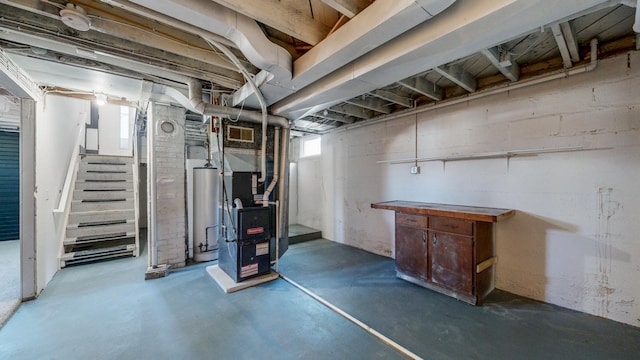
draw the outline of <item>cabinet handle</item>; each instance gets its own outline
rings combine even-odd
[[[437,238],[436,234],[434,234],[433,237],[432,244],[435,245],[436,245],[438,241]]]
[[[426,237],[427,239],[426,232],[424,231],[422,231],[422,237],[423,243],[426,243]]]

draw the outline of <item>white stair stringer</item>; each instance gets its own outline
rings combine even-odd
[[[61,266],[99,260],[138,255],[137,229],[134,193],[133,157],[127,157],[93,155],[82,155],[79,167],[63,244],[64,252],[60,257]]]

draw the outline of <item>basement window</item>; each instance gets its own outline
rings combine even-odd
[[[129,145],[130,141],[129,130],[130,108],[126,106],[120,106],[120,149],[129,149]]]
[[[235,126],[227,126],[227,139],[230,141],[244,142],[248,142],[253,143],[254,141],[254,129],[250,128]]]
[[[321,138],[319,137],[308,139],[303,139],[301,143],[301,157],[317,156],[321,154]]]

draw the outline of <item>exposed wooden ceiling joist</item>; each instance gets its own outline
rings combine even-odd
[[[436,101],[441,101],[444,97],[444,89],[429,81],[422,77],[414,77],[400,81],[397,83],[413,91],[428,97]]]
[[[333,8],[342,14],[349,18],[353,18],[355,16],[363,10],[369,5],[370,1],[368,0],[321,0],[326,4]]]
[[[551,26],[552,32],[557,45],[563,60],[564,66],[566,68],[572,68],[573,64],[567,43],[561,28],[559,24],[555,24]]]
[[[579,47],[576,34],[572,25],[571,22],[565,22],[560,24],[561,29],[569,51],[571,59],[574,63],[580,61]]]
[[[447,66],[442,66],[434,68],[434,70],[444,77],[456,84],[464,89],[469,92],[475,92],[477,87],[477,82],[475,78],[470,74],[462,69],[459,65],[449,65]]]
[[[366,120],[372,118],[376,115],[373,111],[362,108],[361,107],[345,103],[344,104],[336,105],[329,108],[329,110],[345,115],[351,116]]]
[[[356,121],[351,117],[347,116],[327,110],[313,115],[312,117],[324,119],[348,124],[354,123]]]
[[[482,50],[481,53],[490,61],[493,66],[497,69],[506,77],[510,80],[516,82],[519,78],[520,72],[519,65],[507,54],[509,60],[503,61],[501,58],[501,53],[497,47]],[[508,63],[509,65],[505,64]]]
[[[363,99],[361,98],[354,98],[346,101],[346,103],[361,107],[367,109],[375,111],[380,113],[389,114],[391,110],[384,101],[374,97],[368,97]]]
[[[404,107],[409,108],[413,107],[413,103],[412,99],[405,97],[399,95],[393,92],[388,90],[384,90],[380,89],[381,90],[376,90],[369,93],[370,94],[381,99],[391,102]]]
[[[311,16],[311,12],[305,12],[293,6],[291,1],[269,0],[251,1],[251,2],[240,0],[213,0],[218,4],[222,5],[265,24],[293,37],[301,40],[311,45],[315,45],[325,38],[331,29],[330,27],[315,19]]]
[[[102,18],[94,18],[92,21],[92,29],[98,32],[136,42],[144,45],[163,50],[214,65],[235,72],[239,72],[236,66],[222,54],[210,49],[199,48],[191,45],[171,40],[155,33],[132,26],[124,26],[124,24],[107,20]]]

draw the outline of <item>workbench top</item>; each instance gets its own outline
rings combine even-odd
[[[515,210],[505,209],[455,205],[405,201],[395,201],[382,202],[371,204],[371,208],[380,209],[392,210],[404,213],[426,215],[438,216],[462,219],[475,221],[492,222],[500,221],[511,217],[515,215]]]

